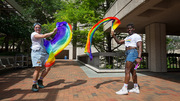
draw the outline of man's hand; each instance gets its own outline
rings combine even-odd
[[[57,30],[57,28],[54,28],[53,32],[54,34]]]
[[[114,30],[115,29],[111,28],[111,35],[114,35]]]
[[[138,58],[135,60],[138,65],[140,64],[141,60],[142,59]]]

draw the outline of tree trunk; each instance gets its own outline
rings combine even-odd
[[[9,37],[7,35],[5,38],[5,52],[8,52],[9,41]]]
[[[5,38],[4,39],[1,46],[1,52],[5,51],[4,50]]]
[[[13,37],[13,42],[12,46],[13,44],[12,52],[14,52],[14,51],[15,39]]]
[[[73,59],[76,59],[76,47],[77,49],[76,45],[77,41],[76,43],[77,39],[77,36],[74,35],[73,38],[74,41],[73,46]],[[77,30],[77,23],[73,23],[73,30]]]
[[[107,39],[107,43],[108,47],[107,48],[107,52],[112,52],[111,47],[111,38],[110,34],[107,33],[106,37]]]
[[[17,52],[20,52],[20,48],[22,44],[23,40],[22,38],[18,43],[17,47],[16,51],[17,49]]]
[[[106,36],[107,42],[107,46],[108,44],[107,48],[107,52],[112,52],[111,47],[111,37],[109,33],[108,32]],[[109,68],[108,66],[109,70],[111,68],[112,70],[113,66],[113,57],[111,55],[110,57],[106,57],[106,61],[108,62]]]

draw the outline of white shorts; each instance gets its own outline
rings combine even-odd
[[[49,55],[44,48],[40,48],[39,50],[31,50],[31,57],[32,63],[32,67],[41,67],[45,65],[45,63],[47,60],[49,56]]]

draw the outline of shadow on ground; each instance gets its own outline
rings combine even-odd
[[[64,79],[60,79],[60,80],[55,81],[48,84],[47,84],[46,89],[39,89],[40,93],[47,93],[47,96],[42,99],[38,99],[39,100],[47,100],[49,98],[52,100],[50,101],[55,101],[59,91],[62,90],[68,89],[74,86],[78,86],[86,83],[88,81],[86,80],[76,80],[76,81],[64,86],[65,87],[59,88],[50,88],[48,89],[47,87],[50,87],[62,84],[63,83],[65,83],[65,80]],[[1,90],[0,95],[4,95],[0,97],[0,100],[13,97],[20,94],[23,94],[23,96],[22,96],[17,100],[29,100],[25,98],[27,97],[26,96],[33,94],[37,94],[35,93],[39,94],[37,92],[33,92],[30,90],[14,89],[10,89],[12,90]],[[32,100],[34,99],[29,99],[32,101],[37,101],[37,99]]]
[[[163,73],[159,72],[137,72],[148,76],[150,76],[155,77],[161,79],[167,80],[175,82],[180,83],[180,72],[167,72]]]

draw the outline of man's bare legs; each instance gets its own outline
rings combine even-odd
[[[38,80],[39,75],[41,68],[42,67],[35,67],[35,70],[33,76],[33,80],[36,81]],[[40,77],[44,78],[48,73],[50,71],[51,67],[46,67],[42,72]]]
[[[33,81],[35,84],[38,79],[40,70],[41,70],[41,67],[35,67],[35,70],[33,74]]]
[[[45,67],[45,70],[44,68],[40,77],[43,78],[47,75],[51,68],[52,67]]]
[[[128,86],[128,85],[130,78],[130,74],[131,70],[134,66],[134,64],[132,62],[128,61],[126,61],[125,72],[125,76],[124,85],[121,90],[120,89],[117,93],[116,91],[116,94],[125,95],[123,94],[128,94],[128,88],[127,90]]]
[[[35,70],[33,74],[33,80],[32,91],[37,92],[38,91],[37,84],[37,80],[39,76],[39,74],[41,67],[35,67]]]
[[[126,62],[125,73],[125,79],[124,83],[127,84],[128,84],[130,79],[130,75],[131,69],[134,69],[133,66],[134,68],[134,64],[132,62],[128,61]]]
[[[136,70],[133,69],[135,68],[131,68],[131,72],[134,85],[134,86],[135,87],[128,91],[131,92],[140,93],[139,88],[137,82],[137,77]]]
[[[44,69],[43,70],[41,74],[40,79],[39,76],[41,68],[42,67],[35,67],[35,70],[33,76],[33,85],[32,90],[34,91],[38,91],[37,85],[37,83],[40,88],[44,88],[43,82],[42,79],[47,75],[51,68],[52,67],[47,67]],[[39,78],[39,80],[37,79]]]
[[[131,71],[133,82],[134,83],[138,84],[137,83],[137,77],[136,70],[133,69],[135,68],[131,68]]]

